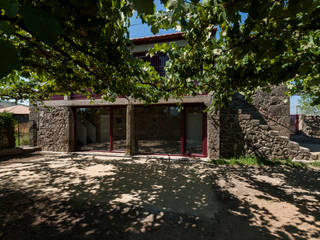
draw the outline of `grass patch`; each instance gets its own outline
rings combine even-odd
[[[310,165],[314,167],[320,168],[320,162],[313,162],[308,165]]]
[[[276,159],[270,160],[259,158],[255,156],[251,156],[249,157],[243,157],[227,159],[211,160],[212,165],[213,164],[220,165],[232,165],[251,166],[277,166],[281,165],[293,167],[307,167],[307,165],[303,163],[297,162],[292,162],[292,161],[287,159],[287,160]],[[320,168],[320,163],[319,166]]]
[[[18,141],[18,134],[15,134],[16,147],[21,146],[29,145],[30,141],[29,136],[29,134],[22,134],[19,136],[20,138]],[[19,141],[20,139],[20,143],[19,145]]]

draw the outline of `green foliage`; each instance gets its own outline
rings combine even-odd
[[[16,147],[21,146],[25,146],[30,144],[30,139],[29,134],[20,134],[18,137],[18,134],[15,134],[15,145]]]
[[[14,131],[14,128],[16,121],[13,117],[12,114],[6,112],[2,112],[1,114],[0,112],[0,129],[5,129]]]
[[[149,14],[153,14],[155,10],[155,6],[153,0],[132,0],[133,4],[138,11],[142,13]]]
[[[154,68],[140,60],[132,57],[131,52],[132,44],[128,37],[128,21],[136,7],[140,15],[153,13],[154,9],[153,0],[142,6],[142,1],[110,0],[93,1],[89,0],[81,1],[21,1],[1,0],[0,9],[0,43],[1,57],[6,61],[1,61],[0,68],[0,99],[27,99],[34,100],[45,99],[54,94],[62,94],[79,93],[90,96],[92,92],[102,95],[104,99],[113,100],[119,95],[141,99],[147,102],[157,101],[160,97],[161,89],[156,88],[153,83],[160,78]],[[10,9],[18,3],[18,12],[14,15]]]
[[[18,12],[18,5],[19,5],[17,1],[13,0],[12,1],[10,0],[1,0],[0,3],[0,8],[2,8],[7,16],[10,18],[12,18],[16,17],[16,16]]]
[[[320,168],[320,162],[314,162],[309,164],[312,166],[313,167]]]
[[[10,73],[13,69],[17,69],[19,67],[18,52],[14,46],[6,41],[0,39],[0,46],[1,58],[6,61],[1,61],[0,68],[0,78],[4,77],[5,76]]]
[[[47,12],[41,9],[37,9],[30,6],[25,6],[22,13],[26,27],[32,34],[38,38],[46,43],[51,44],[55,43],[57,39],[58,35],[60,35],[63,31],[62,27],[61,26],[57,20],[51,15]]]
[[[292,167],[305,167],[307,166],[303,163],[297,162],[293,162],[290,160],[283,160],[277,159],[269,160],[263,159],[253,156],[249,157],[243,157],[227,159],[211,160],[212,165],[213,164],[220,165],[232,165],[251,166],[277,166],[282,165]]]
[[[316,115],[320,115],[320,104],[316,105],[313,105],[314,102],[310,96],[304,95],[298,100],[298,112],[299,114]]]
[[[53,94],[81,93],[90,96],[92,92],[102,95],[104,99],[113,100],[119,95],[131,97],[149,102],[155,102],[162,98],[174,97],[179,98],[186,95],[194,95],[205,92],[213,92],[215,104],[223,104],[229,102],[233,93],[240,92],[249,98],[256,89],[268,89],[271,85],[288,84],[290,93],[309,94],[316,105],[320,103],[320,0],[262,0],[258,1],[246,0],[208,0],[204,1],[162,0],[167,10],[154,12],[154,2],[137,0],[62,1],[54,0],[38,0],[32,1],[0,0],[0,48],[3,59],[8,59],[7,63],[1,62],[0,75],[0,98],[31,98],[31,100],[44,99]],[[169,60],[166,66],[166,77],[160,77],[151,65],[131,56],[132,44],[129,38],[128,26],[134,10],[138,10],[138,16],[150,25],[152,33],[158,33],[160,29],[178,29],[183,31],[187,43],[183,48],[173,44],[156,45],[154,49],[150,49],[150,55],[160,51],[168,54]]]
[[[178,28],[185,32],[187,44],[184,48],[170,48],[167,52],[170,58],[166,71],[167,75],[166,83],[174,90],[173,94],[180,96],[184,94],[196,94],[201,91],[213,92],[216,103],[227,103],[235,92],[240,92],[249,97],[258,88],[268,89],[269,85],[288,84],[290,93],[302,92],[309,93],[314,96],[313,100],[320,101],[320,91],[319,87],[320,79],[320,1],[305,0],[273,1],[269,0],[255,1],[244,0],[240,1],[224,1],[214,0],[185,2],[185,1],[167,1],[168,11],[157,12],[147,20],[152,27],[153,32],[157,33],[159,29]],[[217,28],[218,37],[214,37],[214,28]],[[245,20],[241,16],[245,14],[247,16]],[[176,91],[174,86],[180,86]]]

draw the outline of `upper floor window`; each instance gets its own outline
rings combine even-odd
[[[156,70],[161,76],[165,76],[165,72],[164,68],[167,60],[169,59],[167,55],[164,53],[160,53],[156,54],[152,57],[146,56],[146,53],[137,53],[139,54],[135,54],[134,56],[143,60],[144,61],[148,61]]]

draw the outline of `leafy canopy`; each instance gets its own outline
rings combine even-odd
[[[86,94],[94,93],[103,95],[108,99],[112,99],[118,95],[130,96],[148,101],[157,100],[159,90],[154,88],[152,82],[159,78],[155,70],[138,59],[133,58],[131,52],[132,44],[128,36],[128,22],[136,5],[140,9],[141,1],[135,0],[131,2],[123,0],[105,0],[97,1],[89,0],[79,1],[71,0],[67,1],[53,0],[30,1],[0,0],[0,49],[1,53],[0,76],[0,98],[30,99],[32,100],[43,99],[53,94],[70,94],[74,92]],[[150,11],[139,11],[143,15]]]
[[[291,93],[307,93],[314,96],[313,101],[320,103],[320,0],[259,0],[255,1],[247,0],[205,0],[201,2],[194,0],[187,2],[178,0],[167,2],[168,11],[157,12],[154,16],[145,17],[155,33],[160,29],[178,28],[184,31],[188,44],[183,48],[173,48],[165,49],[170,58],[167,70],[167,82],[173,86],[180,86],[184,94],[195,94],[203,91],[208,92],[213,91],[215,98],[218,102],[228,102],[234,93],[241,92],[248,96],[255,90],[260,87],[268,89],[270,85],[288,84]],[[214,37],[213,30],[216,26],[218,30],[217,37]],[[247,16],[243,22],[243,16]]]
[[[162,0],[168,11],[156,11],[152,0],[137,0],[63,1],[55,0],[30,1],[0,0],[0,49],[3,57],[0,66],[0,97],[34,98],[45,97],[53,93],[69,94],[73,92],[88,93],[93,92],[104,95],[105,99],[111,99],[118,95],[129,96],[149,102],[157,101],[161,97],[181,97],[187,94],[193,94],[213,92],[216,102],[221,104],[229,101],[234,93],[240,92],[249,97],[258,88],[268,89],[269,85],[288,84],[291,93],[306,93],[313,96],[314,103],[320,103],[320,0],[201,0],[186,1],[182,0]],[[160,51],[167,53],[169,57],[166,68],[166,77],[160,77],[150,65],[132,57],[131,52],[132,44],[129,38],[128,29],[133,10],[137,10],[140,18],[151,26],[151,30],[156,33],[161,29],[177,29],[183,31],[187,43],[183,48],[173,44],[157,45],[149,51],[150,56]]]

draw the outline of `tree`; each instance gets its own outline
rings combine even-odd
[[[135,8],[140,9],[140,1],[136,0],[131,1],[107,0],[95,1],[91,0],[79,1],[42,0],[33,1],[0,0],[0,50],[2,60],[0,66],[0,97],[5,98],[30,98],[35,100],[44,99],[53,94],[69,94],[73,92],[78,92],[89,95],[93,92],[102,95],[109,100],[118,95],[130,96],[148,101],[156,101],[158,96],[157,89],[153,88],[153,82],[159,77],[155,70],[140,60],[133,58],[130,52],[132,44],[128,37],[128,22]],[[143,9],[138,14],[144,14],[150,12],[150,5]],[[153,5],[151,0],[151,11]]]
[[[147,20],[155,33],[161,28],[178,28],[184,31],[188,44],[183,48],[167,48],[165,45],[162,49],[167,52],[170,58],[167,70],[167,82],[173,86],[181,86],[184,94],[195,94],[201,91],[209,92],[213,91],[217,102],[228,102],[234,93],[239,92],[249,96],[258,88],[268,89],[270,85],[288,84],[291,93],[307,93],[313,96],[314,103],[320,103],[320,1],[316,0],[263,0],[253,1],[249,0],[227,1],[222,0],[192,1],[188,3],[178,0],[168,2],[169,11],[158,12],[153,16],[148,16]],[[212,29],[218,26],[218,35],[215,39]],[[161,47],[151,51],[160,51]]]
[[[320,104],[318,105],[313,105],[313,101],[311,97],[306,95],[302,95],[298,101],[298,113],[301,114],[312,115],[316,115],[320,116]]]
[[[212,91],[218,104],[227,103],[235,92],[240,92],[249,97],[258,88],[268,89],[269,85],[288,84],[290,93],[309,93],[316,104],[320,102],[320,0],[260,0],[256,1],[246,0],[193,0],[189,2],[181,0],[162,0],[168,10],[155,12],[152,0],[147,1],[137,0],[131,2],[110,0],[100,1],[24,1],[18,2],[7,0],[0,0],[12,4],[6,8],[0,17],[1,23],[6,22],[2,30],[0,48],[4,46],[14,53],[13,47],[19,51],[8,66],[16,66],[17,61],[21,63],[21,69],[17,74],[28,78],[26,89],[38,88],[38,95],[48,95],[52,92],[65,93],[93,91],[105,95],[108,99],[118,95],[129,96],[150,102],[156,101],[161,97],[173,96],[178,98],[188,94],[195,94]],[[158,45],[148,51],[151,56],[159,51],[166,52],[169,58],[166,68],[166,77],[159,77],[150,65],[133,58],[130,53],[131,42],[128,38],[128,28],[133,9],[137,9],[142,20],[150,25],[155,34],[160,29],[174,28],[183,31],[187,42],[186,47],[177,47],[174,43]],[[4,79],[15,86],[12,74]],[[15,93],[15,89],[7,88],[6,93]],[[13,3],[18,5],[17,11],[10,12],[14,7]],[[215,38],[216,27],[219,34]],[[30,96],[35,95],[30,89]]]

